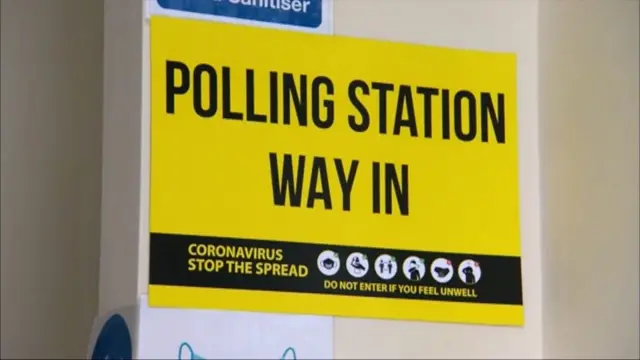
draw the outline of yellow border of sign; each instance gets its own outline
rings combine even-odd
[[[295,293],[226,289],[214,289],[173,286],[149,285],[149,306],[156,307],[214,309],[300,314],[309,314],[309,309],[314,308],[313,314],[321,315],[403,320],[420,320],[427,321],[520,326],[524,324],[524,307],[520,305],[508,305],[430,301],[357,297],[334,295]],[[260,308],[255,308],[255,296],[260,296]],[[374,313],[386,314],[376,317]],[[371,308],[379,309],[372,313]]]
[[[334,315],[338,316],[467,323],[501,325],[524,325],[524,306],[490,304],[396,299],[266,291],[149,285],[149,306],[158,307],[217,309],[304,314]],[[510,166],[504,166],[502,162],[496,161],[489,165],[499,174],[486,175],[486,170],[473,169],[466,175],[485,174],[482,180],[486,183],[495,182],[501,172],[505,173],[511,190],[506,196],[515,196],[504,210],[505,221],[510,227],[508,231],[504,231],[504,224],[493,224],[482,232],[483,236],[478,241],[482,244],[471,247],[464,243],[452,248],[436,247],[432,249],[415,249],[421,251],[433,251],[520,256],[521,244],[514,238],[520,234],[517,195],[518,178],[517,169],[517,141],[506,143],[512,152],[500,158]],[[155,48],[165,52],[186,51],[185,59],[192,63],[203,50],[196,41],[181,45],[175,34],[182,29],[180,36],[188,36],[190,31],[199,32],[205,29],[201,22],[164,18],[152,19],[152,37],[155,25],[161,24],[159,34],[173,39],[173,44],[162,44]],[[180,233],[189,228],[189,235],[211,235],[211,221],[186,217],[177,219],[172,211],[164,211],[154,220],[159,226],[150,220],[150,230],[161,233]],[[219,236],[232,235],[250,238],[259,236],[284,241],[298,238],[299,232],[292,231],[286,234],[277,234],[268,226],[272,219],[267,215],[256,227],[240,235],[233,232],[237,229],[237,222],[224,222],[224,230],[217,229]],[[207,36],[214,36],[214,30],[225,30],[226,46],[232,47],[257,30],[218,24],[207,25]],[[493,85],[497,88],[504,87],[512,97],[516,97],[515,79],[512,84],[512,73],[515,57],[510,54],[507,59],[497,64],[510,64],[503,66],[494,65],[491,69],[504,81]],[[480,62],[470,61],[466,56],[477,52],[470,51],[455,58],[475,70],[470,70],[479,84],[491,84],[491,72],[482,75],[480,69],[496,55],[483,55]],[[488,159],[495,149],[486,147],[481,148],[456,146],[452,143],[433,141],[430,146],[443,146],[439,150],[454,149],[458,155],[466,159],[468,166],[473,167],[474,162],[468,159],[479,150]],[[444,244],[452,238],[469,239],[478,237],[478,232],[472,229],[487,228],[482,221],[478,220],[478,226],[461,226],[462,230],[454,234],[441,229],[439,236]],[[359,237],[343,235],[339,245],[387,247],[382,238],[371,244],[347,243]],[[291,40],[303,44],[305,39],[291,33],[279,33],[279,47],[284,47],[283,42]],[[297,71],[296,59],[283,59],[284,64],[277,63],[279,70],[290,68]],[[247,127],[242,130],[253,135],[247,139],[258,139],[258,133],[268,130]],[[391,138],[376,140],[370,137],[372,148],[379,148],[381,144],[391,144]],[[210,122],[211,126],[224,126],[227,131],[240,129],[229,123]],[[256,213],[271,214],[267,205],[256,204]],[[171,192],[161,191],[166,204],[178,199],[171,198]],[[510,102],[507,111],[516,116],[517,104]],[[395,50],[393,43],[382,41],[384,48],[390,51]],[[397,81],[410,79],[412,75],[405,70]],[[409,55],[416,50],[415,45],[405,44]],[[304,239],[310,243],[321,242],[321,237]],[[442,56],[438,63],[446,67],[449,60]],[[401,244],[395,249],[408,249],[414,247]],[[508,243],[499,246],[495,244],[497,238]],[[516,126],[514,122],[511,134],[517,137]],[[459,76],[453,85],[460,86],[462,80]],[[328,219],[333,219],[329,214],[317,213]],[[497,229],[504,232],[496,236],[492,231]],[[168,134],[172,128],[166,127],[161,130]],[[234,47],[232,53],[242,53],[240,49]],[[240,67],[247,65],[236,58]],[[460,182],[464,175],[460,175],[454,179]],[[172,29],[171,25],[179,25],[179,29]],[[490,203],[484,198],[480,198],[484,204]],[[177,208],[186,207],[180,201]],[[207,61],[215,56],[203,57]],[[218,31],[216,36],[221,37],[222,31]],[[269,44],[259,44],[266,49]],[[181,165],[178,160],[171,165]],[[273,127],[267,131],[279,131]],[[369,233],[375,233],[375,229],[369,229]],[[230,211],[236,209],[228,208],[223,210]],[[397,58],[407,58],[401,54]],[[152,75],[160,72],[152,70]],[[233,203],[228,199],[224,203]],[[165,177],[164,182],[171,182]],[[162,181],[164,176],[158,175]]]

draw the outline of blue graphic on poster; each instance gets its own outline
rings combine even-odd
[[[184,341],[179,347],[178,352],[178,360],[206,360],[206,358],[199,354],[195,352],[190,344]],[[297,360],[297,355],[294,348],[288,347],[281,356],[279,360]]]
[[[126,360],[132,359],[133,355],[131,335],[125,318],[118,314],[114,314],[105,322],[96,340],[91,358],[93,360],[115,359]]]

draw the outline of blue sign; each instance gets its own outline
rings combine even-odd
[[[156,0],[160,7],[169,10],[181,11],[200,14],[237,18],[242,19],[311,28],[318,28],[322,23],[322,0]]]
[[[95,344],[91,358],[92,360],[115,359],[129,360],[133,358],[132,341],[129,329],[125,320],[120,314],[114,314],[105,323],[98,336]]]

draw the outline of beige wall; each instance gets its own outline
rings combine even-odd
[[[540,133],[543,241],[544,357],[639,358],[639,275],[639,147],[638,138],[640,130],[639,24],[640,2],[632,0],[590,0],[586,1],[540,1],[539,41],[540,101]]]
[[[1,0],[1,215],[1,358],[81,357],[85,353],[87,338],[97,306],[100,217],[102,85],[102,2],[82,0]]]
[[[519,100],[524,277],[527,324],[525,329],[346,319],[335,320],[336,356],[340,358],[511,357],[638,357],[638,215],[638,135],[639,131],[638,86],[638,0],[515,1],[499,0],[366,0],[335,0],[335,31],[341,34],[460,47],[518,52]],[[105,149],[127,162],[124,171],[115,171],[111,163],[101,161],[102,118],[103,4],[98,0],[2,0],[1,103],[1,303],[2,309],[1,358],[83,357],[91,321],[98,309],[98,255],[100,248],[101,166],[105,165],[105,192],[112,195],[105,205],[112,209],[127,203],[124,213],[102,213],[106,235],[117,236],[117,228],[125,228],[126,238],[139,236],[138,217],[141,202],[132,194],[119,195],[128,202],[117,202],[118,191],[140,180],[139,150],[105,144]],[[107,43],[107,61],[127,68],[121,78],[105,78],[107,85],[139,76],[142,29],[137,13],[117,6],[128,2],[109,0],[108,11],[120,11],[121,23],[104,24],[108,32],[118,28],[125,37]],[[122,141],[135,147],[141,130],[135,122],[147,114],[139,109],[141,83],[105,96],[105,104],[126,104],[105,109],[107,119],[119,118]],[[133,294],[144,287],[144,278],[115,276],[101,284],[101,309],[124,304],[128,298],[124,292],[114,292],[120,279]],[[122,261],[128,274],[145,265],[127,268],[126,256],[139,256],[137,251],[120,255],[102,244],[103,261]]]

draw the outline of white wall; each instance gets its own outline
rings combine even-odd
[[[148,66],[143,68],[143,53],[148,53],[143,34],[143,1],[104,0],[104,51],[103,142],[102,218],[99,313],[103,314],[119,307],[136,305],[143,275],[148,273],[138,258],[148,252],[147,210],[148,196],[141,185],[149,180],[140,176],[149,171],[143,171],[142,151],[148,147],[141,143],[142,139],[143,118],[147,118],[148,108],[141,105],[149,100],[143,100],[143,85],[147,80]]]
[[[632,0],[540,1],[539,43],[540,55],[540,131],[542,167],[544,263],[544,355],[549,358],[640,358],[639,270],[639,134],[640,2]]]
[[[366,0],[335,0],[335,29],[338,34],[480,49],[518,52],[522,222],[526,325],[524,329],[346,319],[335,320],[336,358],[491,358],[534,358],[560,356],[638,357],[638,47],[638,3],[634,0],[551,1],[461,0]],[[2,0],[1,210],[2,268],[2,358],[77,357],[84,355],[91,320],[97,311],[99,238],[100,234],[103,3],[98,0]],[[117,90],[105,93],[105,119],[115,127],[105,126],[105,135],[122,143],[104,144],[105,158],[103,236],[120,245],[101,247],[103,264],[113,263],[121,272],[100,283],[101,310],[130,303],[147,279],[127,275],[147,267],[137,244],[130,248],[125,245],[145,232],[139,222],[144,200],[134,194],[141,179],[140,119],[149,115],[141,108],[142,25],[139,1],[107,1],[108,20],[105,63],[121,72],[107,72],[106,87]],[[606,102],[588,92],[595,83]],[[593,264],[584,278],[583,264]]]
[[[1,0],[1,192],[1,358],[49,358],[80,357],[84,355],[89,332],[97,307],[98,267],[100,224],[102,61],[102,33],[103,14],[101,1],[73,0]]]

